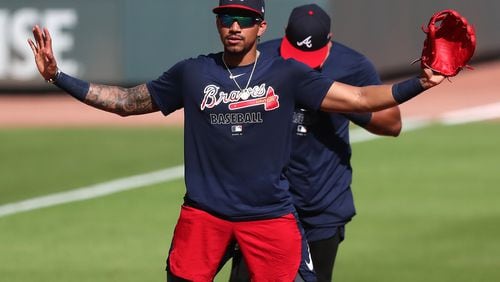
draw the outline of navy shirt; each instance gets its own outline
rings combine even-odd
[[[343,114],[321,112],[303,108],[298,104],[293,117],[292,152],[292,158],[288,169],[285,173],[290,182],[294,203],[308,235],[308,240],[319,240],[328,238],[334,235],[335,229],[330,228],[345,225],[356,214],[350,185],[352,180],[352,169],[350,164],[351,152],[349,137],[349,121]],[[381,83],[378,74],[370,61],[363,55],[337,42],[333,42],[330,53],[321,70],[322,74],[336,81],[356,86],[375,85]],[[280,38],[260,44],[258,48],[269,55],[279,56]]]
[[[196,207],[228,220],[252,220],[279,217],[294,210],[289,190],[289,184],[282,172],[290,160],[292,119],[296,102],[312,110],[318,110],[322,101],[333,81],[299,63],[276,56],[267,56],[264,51],[258,58],[248,90],[242,92],[230,76],[222,61],[222,53],[212,54],[182,61],[174,66],[157,79],[147,83],[148,90],[157,106],[166,115],[180,108],[184,108],[185,125],[184,132],[185,183],[186,187],[185,204]],[[230,69],[240,87],[245,87],[252,72],[253,64]]]

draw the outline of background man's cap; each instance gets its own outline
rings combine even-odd
[[[327,13],[316,4],[310,4],[294,8],[289,18],[285,36],[282,41],[280,49],[281,56],[286,59],[291,58],[304,63],[312,68],[316,68],[320,66],[328,54],[328,44],[330,41],[330,36],[331,20]]]
[[[217,14],[226,9],[241,9],[253,12],[257,14],[261,17],[264,18],[265,10],[265,5],[264,0],[219,0],[219,6],[214,8],[213,12]]]

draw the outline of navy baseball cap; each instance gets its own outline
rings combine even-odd
[[[309,4],[294,8],[290,16],[284,37],[280,48],[281,56],[286,59],[291,58],[306,64],[312,68],[317,68],[323,63],[328,53],[328,44],[330,40],[331,19],[325,11],[316,4]]]
[[[227,9],[240,9],[250,11],[255,13],[261,17],[262,18],[264,18],[265,10],[265,4],[264,0],[219,0],[219,6],[214,8],[213,11],[214,13],[218,14]]]

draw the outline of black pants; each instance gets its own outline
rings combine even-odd
[[[318,282],[331,282],[333,278],[333,270],[337,252],[341,239],[341,232],[338,228],[334,237],[328,239],[311,242],[309,244],[311,255]],[[250,282],[248,270],[243,258],[241,251],[237,247],[234,248],[231,272],[229,282]]]
[[[328,239],[310,242],[309,243],[310,250],[312,259],[318,282],[329,282],[333,281],[333,272],[335,260],[339,245],[341,241],[341,233],[338,228],[334,237]]]

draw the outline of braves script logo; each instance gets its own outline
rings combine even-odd
[[[206,86],[204,90],[204,97],[200,106],[201,110],[213,108],[221,104],[227,104],[230,111],[263,105],[266,112],[267,111],[271,111],[279,108],[279,96],[275,94],[274,89],[270,86],[266,88],[266,84],[260,84],[262,85],[247,88],[242,91],[236,90],[228,93],[220,91],[220,87],[213,85]]]
[[[307,48],[312,48],[312,36],[310,36],[308,37],[301,42],[297,42],[297,46],[302,47],[300,46],[306,45]]]

